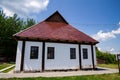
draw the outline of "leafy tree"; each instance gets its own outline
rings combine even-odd
[[[96,53],[97,59],[105,61],[105,63],[109,64],[110,63],[115,64],[116,62],[116,56],[113,54],[108,53],[110,52],[103,52],[99,51],[97,47],[96,48]]]
[[[32,19],[27,19],[26,21],[18,17],[17,14],[15,14],[11,17],[6,16],[3,12],[4,11],[0,11],[0,56],[8,57],[7,58],[8,60],[15,59],[17,41],[16,43],[15,38],[14,40],[12,36],[14,36],[12,35],[20,31],[21,30],[22,30],[35,24],[35,21]]]

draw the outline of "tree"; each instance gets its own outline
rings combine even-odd
[[[99,51],[97,47],[96,48],[96,53],[97,59],[102,60],[106,63],[109,64],[110,63],[115,64],[116,62],[116,56],[113,54],[108,53],[110,52],[103,52]]]
[[[15,59],[16,53],[16,47],[17,43],[13,37],[12,38],[13,34],[14,34],[20,31],[21,30],[22,30],[35,24],[35,20],[31,19],[27,19],[26,21],[18,17],[17,14],[15,14],[11,17],[6,16],[3,12],[4,11],[0,11],[0,56],[8,57],[7,58],[8,60]]]

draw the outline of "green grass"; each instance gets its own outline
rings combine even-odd
[[[6,70],[2,71],[3,73],[7,73],[15,68],[15,67],[16,66],[12,67]]]
[[[118,68],[118,65],[116,64],[98,64],[99,67],[103,67],[116,69]]]
[[[4,64],[0,64],[0,70],[10,66],[14,64],[6,63],[2,63]]]
[[[120,80],[120,75],[118,74],[104,74],[100,75],[91,75],[87,76],[89,75],[83,76],[78,76],[64,77],[45,77],[47,78],[43,77],[31,78],[12,78],[4,79],[0,79],[1,80]]]

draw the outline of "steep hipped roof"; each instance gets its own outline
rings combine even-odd
[[[35,40],[50,41],[68,42],[83,43],[87,43],[96,44],[99,42],[95,40],[89,36],[82,32],[78,30],[69,24],[68,23],[60,14],[57,10],[56,12],[49,17],[45,20],[44,21],[39,23],[20,32],[15,34],[14,37],[17,39],[22,39]]]
[[[68,24],[68,23],[61,15],[57,10],[55,13],[48,17],[45,21],[52,22],[62,22]]]

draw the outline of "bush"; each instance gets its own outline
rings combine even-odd
[[[109,63],[114,64],[116,63],[116,56],[113,54],[108,53],[110,52],[103,52],[99,51],[96,47],[96,53],[97,59],[105,61],[106,64],[111,64]]]

